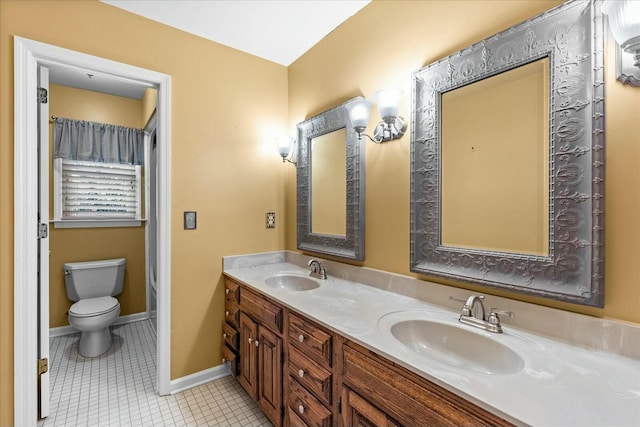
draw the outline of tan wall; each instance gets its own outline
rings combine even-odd
[[[135,227],[62,229],[50,227],[50,327],[55,327],[68,325],[67,311],[72,303],[67,299],[63,269],[63,263],[116,258],[126,258],[125,280],[122,294],[117,297],[121,306],[121,315],[144,312],[146,308],[145,275],[145,226]],[[142,128],[143,102],[136,100],[51,84],[49,95],[50,114],[57,117],[98,122],[136,128]],[[50,146],[50,218],[53,218],[53,142]],[[49,129],[51,141],[53,141],[53,122]]]
[[[157,97],[158,93],[156,89],[150,88],[146,88],[143,94],[142,101],[142,127],[144,128],[155,111],[157,104]]]
[[[13,35],[20,36],[168,74],[172,77],[172,196],[171,249],[172,253],[171,338],[171,378],[178,378],[220,364],[221,326],[223,319],[223,292],[221,256],[225,255],[278,250],[284,248],[284,228],[280,225],[275,229],[265,229],[264,216],[266,211],[276,211],[279,224],[283,223],[285,169],[272,144],[273,137],[287,130],[287,68],[148,20],[96,1],[21,1],[1,0],[0,6],[0,162],[0,302],[0,425],[11,425],[13,417],[13,121]],[[182,211],[198,210],[198,230],[185,232],[182,227]]]
[[[411,99],[411,73],[460,49],[557,5],[560,1],[473,1],[374,1],[330,34],[289,67],[289,125],[292,129],[296,123],[358,95],[371,96],[378,88],[397,87],[403,89],[406,95],[399,112],[406,118],[410,117]],[[640,209],[640,90],[614,81],[612,46],[607,47],[606,81],[606,239],[605,244],[606,282],[605,309],[590,308],[460,284],[456,286],[479,292],[484,292],[588,314],[640,323],[640,311],[636,309],[640,296],[640,228],[637,223]],[[401,140],[379,145],[366,142],[366,241],[364,266],[409,275],[409,237],[410,131]],[[288,172],[287,191],[287,218],[295,216],[295,175],[293,170]],[[296,224],[291,220],[287,225],[287,249],[296,250]],[[374,109],[372,117],[379,117]]]

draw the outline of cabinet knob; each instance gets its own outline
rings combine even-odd
[[[248,339],[248,343],[251,344],[253,340],[250,336]]]
[[[222,363],[226,363],[226,359],[224,358],[222,358]]]
[[[303,343],[302,342],[304,341],[304,337],[301,333],[301,336],[300,334],[298,338],[299,342]]]
[[[229,294],[230,289],[228,288],[225,289],[225,294]]]
[[[225,311],[225,316],[229,316],[229,311]]]
[[[258,347],[259,345],[259,341],[257,340],[253,341],[255,342],[255,346]]]
[[[227,334],[225,333],[223,333],[222,337],[223,335],[223,339],[226,339],[227,338]]]
[[[301,414],[303,414],[305,409],[303,405],[299,405],[298,408],[298,412]]]
[[[299,377],[302,378],[303,378],[304,374],[304,370],[302,369],[301,368],[298,372]]]

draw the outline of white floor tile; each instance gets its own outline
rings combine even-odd
[[[84,358],[78,354],[79,334],[50,338],[50,416],[38,422],[38,427],[77,426],[222,426],[237,425],[272,426],[256,403],[244,391],[233,377],[227,377],[172,396],[158,396],[155,391],[156,363],[156,338],[149,321],[141,321],[112,327],[113,343],[111,350],[96,358]]]

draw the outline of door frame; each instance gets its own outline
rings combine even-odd
[[[37,90],[37,65],[59,64],[103,72],[119,78],[155,86],[158,90],[157,112],[158,168],[158,283],[157,390],[160,395],[170,394],[171,318],[171,144],[171,79],[169,75],[39,42],[14,35],[14,425],[35,426],[37,422],[38,407],[36,362],[38,357],[38,312],[32,309],[38,302],[37,263],[38,240],[37,235],[38,187],[37,179],[38,173],[37,144],[38,134]]]

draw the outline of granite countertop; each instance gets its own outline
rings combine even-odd
[[[433,382],[518,425],[555,426],[640,426],[640,361],[610,353],[588,350],[505,325],[503,334],[490,333],[469,326],[470,331],[507,345],[524,359],[524,367],[516,372],[507,374],[493,374],[456,367],[413,352],[394,338],[388,331],[394,321],[412,318],[426,319],[457,324],[458,312],[419,300],[358,283],[329,276],[326,280],[313,279],[321,285],[316,289],[300,292],[277,289],[266,285],[265,279],[276,274],[286,273],[308,277],[308,270],[293,264],[284,262],[241,268],[224,269],[225,274],[301,313],[345,337],[382,355]]]

